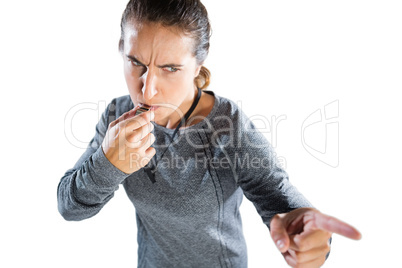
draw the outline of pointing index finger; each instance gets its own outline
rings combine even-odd
[[[361,239],[361,234],[357,229],[350,225],[334,217],[330,216],[320,213],[316,213],[315,218],[315,223],[317,228],[325,230],[329,232],[336,233],[351,239],[357,240]]]

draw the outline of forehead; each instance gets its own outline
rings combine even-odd
[[[186,35],[176,27],[166,27],[156,23],[146,23],[140,24],[129,23],[125,26],[124,49],[126,54],[134,53],[135,54],[139,54],[143,57],[147,58],[158,55],[159,57],[172,55],[186,57],[192,57],[192,52],[193,42],[192,38]]]

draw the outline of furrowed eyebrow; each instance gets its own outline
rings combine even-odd
[[[185,65],[170,63],[169,64],[157,65],[158,68],[162,68],[171,67],[175,68],[179,67],[183,67]],[[146,66],[145,64],[141,62],[136,58],[135,57],[130,55],[126,55],[126,57],[143,65]]]
[[[133,56],[129,55],[126,55],[127,57],[128,58],[141,64],[145,66],[147,66],[141,62]]]
[[[169,63],[171,64],[157,65],[157,67],[162,68],[171,67],[175,68],[179,67],[183,67],[184,65]]]

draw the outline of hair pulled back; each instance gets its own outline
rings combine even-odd
[[[124,47],[125,27],[127,23],[140,23],[152,22],[159,23],[164,26],[172,26],[176,27],[184,33],[190,36],[193,40],[193,55],[196,59],[198,64],[203,64],[208,54],[210,45],[209,41],[211,34],[211,29],[206,8],[199,0],[130,0],[127,5],[122,15],[121,24],[121,36],[119,42],[119,51],[123,54]],[[210,82],[210,72],[206,67],[202,66],[199,74],[195,79],[196,86],[202,89],[207,88]]]

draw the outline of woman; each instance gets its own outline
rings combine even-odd
[[[135,207],[138,227],[138,267],[247,267],[246,243],[243,236],[239,208],[243,194],[253,202],[264,223],[270,228],[272,238],[285,258],[286,262],[293,267],[318,267],[323,264],[329,251],[329,240],[333,231],[357,240],[361,236],[356,229],[334,218],[327,216],[312,208],[310,204],[289,182],[286,172],[279,167],[271,147],[264,137],[233,102],[207,89],[211,73],[202,65],[208,55],[210,28],[206,9],[198,0],[174,0],[170,1],[132,0],[127,5],[122,17],[119,47],[123,60],[125,77],[129,91],[129,95],[116,98],[108,105],[96,127],[96,133],[87,150],[72,169],[68,170],[59,183],[58,192],[59,211],[66,220],[81,220],[94,216],[113,196],[121,183]]]

